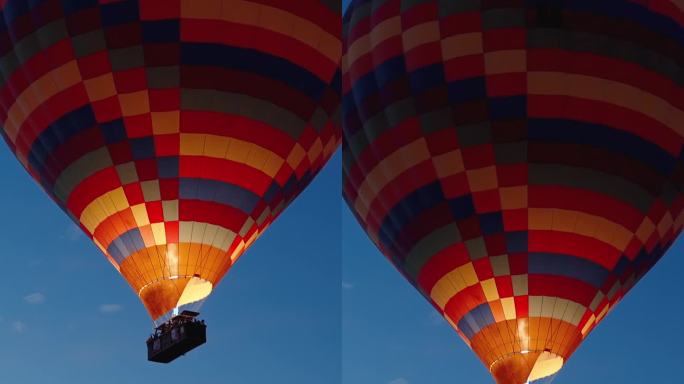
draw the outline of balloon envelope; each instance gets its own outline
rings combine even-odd
[[[499,382],[518,384],[548,377],[557,372],[589,333],[659,259],[681,231],[684,220],[684,166],[682,148],[684,141],[684,9],[673,1],[435,1],[353,0],[343,25],[344,197],[363,227],[383,253],[456,329]]]
[[[138,294],[153,319],[160,322],[182,309],[196,309],[238,258],[315,176],[339,144],[341,132],[335,119],[339,104],[340,10],[333,2],[321,0],[276,1],[272,0],[236,0],[42,1],[5,0],[0,14],[0,118],[3,137],[20,162],[56,202],[87,233]]]

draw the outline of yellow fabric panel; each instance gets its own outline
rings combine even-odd
[[[7,118],[4,126],[6,134],[12,143],[15,144],[20,128],[28,116],[40,105],[55,95],[77,84],[81,81],[80,73],[76,61],[72,60],[57,68],[47,73],[35,81],[18,96],[7,112]]]
[[[611,305],[610,304],[606,304],[596,317],[596,321],[597,323],[601,321],[603,318],[608,312],[611,307]]]
[[[435,303],[439,308],[444,309],[449,300],[455,293],[460,291],[465,288],[465,284],[459,274],[458,274],[453,271],[441,278],[433,287],[430,293],[430,296]]]
[[[259,26],[264,29],[270,30],[293,38],[315,49],[332,61],[337,63],[342,50],[342,46],[338,36],[334,36],[316,24],[308,20],[278,8],[272,7],[266,5],[247,2],[259,8],[260,16]],[[235,21],[235,17],[231,13],[230,8],[224,8],[223,16],[228,18],[231,21]],[[229,6],[233,3],[244,2],[239,0],[224,0],[224,4]]]
[[[478,282],[478,278],[473,265],[471,262],[470,262],[456,269],[456,270],[460,272],[465,282],[468,287],[473,285]]]
[[[635,234],[642,243],[646,243],[648,239],[652,234],[655,231],[656,227],[649,217],[645,217],[644,219],[638,228]]]
[[[212,245],[216,236],[219,231],[219,226],[211,224],[206,224],[205,228],[201,232],[197,234],[200,241],[196,243],[203,244]],[[193,239],[194,241],[194,236]]]
[[[370,43],[369,49],[366,53],[380,44],[391,38],[402,34],[401,19],[400,15],[386,19],[378,24],[371,30],[369,34],[369,38],[368,42]],[[363,39],[357,39],[358,42]]]
[[[531,230],[547,230],[551,228],[553,221],[553,217],[551,209],[533,208],[528,208],[528,228]]]
[[[552,319],[560,320],[578,327],[578,325],[587,308],[580,304],[570,300],[555,297],[539,296],[529,296],[529,313],[530,317],[542,317]]]
[[[593,215],[587,214],[578,214],[576,217],[575,228],[580,231],[584,234],[588,236],[593,236],[593,234],[598,233],[600,229],[599,226],[602,218]],[[630,235],[631,238],[631,232]]]
[[[322,142],[320,138],[317,138],[312,145],[307,153],[307,157],[308,157],[310,163],[314,163],[315,160],[320,156],[323,151],[323,147]]]
[[[166,240],[165,227],[164,223],[153,223],[152,225],[151,223],[151,228],[154,238],[156,246],[157,245],[165,245],[167,241]]]
[[[563,316],[562,320],[574,325],[574,326],[578,326],[580,321],[587,309],[587,308],[580,304],[570,300],[568,300],[568,305],[566,311]]]
[[[506,320],[512,320],[516,318],[516,314],[515,303],[514,298],[510,297],[506,298],[501,299],[501,304],[503,308],[504,313]]]
[[[273,153],[272,152],[252,143],[251,145],[251,149],[244,163],[255,169],[257,169],[263,172],[265,171],[265,166],[269,160]],[[273,174],[268,176],[273,177]]]
[[[245,248],[247,248],[253,244],[253,242],[257,240],[264,232],[270,225],[271,224],[265,224],[262,228],[258,230],[248,238],[245,242]]]
[[[400,148],[388,156],[374,167],[367,175],[361,186],[358,189],[358,196],[355,202],[355,209],[362,218],[366,218],[371,201],[374,201],[378,193],[391,181],[405,171],[430,158],[430,155],[426,140],[423,137]]]
[[[153,131],[154,135],[169,134],[174,134],[180,132],[180,111],[166,111],[164,112],[152,112],[151,115]]]
[[[657,230],[661,238],[672,228],[674,222],[672,216],[669,211],[665,213],[665,214],[659,222],[657,226]]]
[[[181,14],[182,18],[214,19],[222,13],[222,8],[223,4],[222,0],[205,0],[201,1],[191,0],[181,0]]]
[[[238,163],[247,164],[247,159],[251,151],[254,144],[247,142],[231,138],[229,142],[229,146],[224,158]],[[211,139],[209,137],[209,142]]]
[[[622,252],[628,245],[632,237],[632,232],[621,225],[613,222],[602,217],[579,211],[566,210],[550,208],[530,208],[528,211],[529,229],[534,230],[551,230],[576,234],[596,239],[611,245]],[[650,235],[655,227],[654,225],[649,233]]]
[[[233,138],[227,138],[222,136],[201,134],[181,134],[181,155],[198,156],[204,156],[214,158],[225,159],[247,165],[263,172],[270,177],[274,177],[280,169],[285,160],[272,151],[253,143]],[[294,169],[306,154],[302,147],[297,144],[291,153],[287,160]]]
[[[443,178],[463,172],[465,170],[461,152],[460,150],[454,150],[440,155],[434,156],[432,159],[435,169],[437,173],[438,177]]]
[[[124,192],[122,187],[120,187],[108,194],[109,198],[114,205],[115,212],[120,212],[130,207],[126,196]]]
[[[230,7],[225,9],[221,14],[222,19],[227,21],[250,25],[259,25],[260,12],[261,10],[257,7],[253,6],[253,3],[246,1],[232,1],[224,0],[224,6],[229,5]],[[186,0],[183,2],[194,2],[191,0]],[[209,15],[209,17],[214,17],[217,15]]]
[[[189,234],[189,243],[201,243],[203,238],[204,233],[207,229],[207,223],[197,222],[193,222],[190,227]]]
[[[288,36],[294,37],[296,36],[292,36],[294,26],[300,19],[290,13],[277,8],[274,8],[260,4],[248,2],[254,6],[259,8],[260,15],[259,22],[259,27],[270,29]],[[304,36],[303,40],[306,41],[316,37],[314,36]],[[232,18],[229,11],[224,13],[227,17]],[[240,0],[233,0],[226,3],[233,3],[240,2]]]
[[[245,249],[245,242],[241,240],[233,251],[230,256],[231,261],[234,262],[240,257],[242,253]]]
[[[85,87],[90,101],[97,101],[105,99],[113,96],[117,94],[116,88],[113,77],[113,73],[107,73],[105,74],[94,78],[88,79],[83,81]]]
[[[490,75],[508,73],[527,72],[527,51],[523,50],[503,50],[501,51],[489,52],[484,55],[486,73]]]
[[[95,199],[89,204],[86,207],[81,214],[79,220],[84,227],[92,234],[99,225],[110,216],[123,210],[129,208],[128,203],[122,187],[116,189],[108,192]]]
[[[440,308],[444,309],[448,301],[455,295],[466,288],[475,285],[478,281],[478,279],[472,263],[468,263],[456,268],[441,278],[435,285],[431,291],[430,295],[433,300]]]
[[[530,373],[527,379],[529,383],[552,375],[559,371],[563,366],[565,360],[561,357],[546,351],[544,351],[539,357],[535,363]]]
[[[204,151],[205,141],[208,135],[200,134],[188,134],[180,133],[180,154],[184,156],[200,156],[204,155]],[[215,138],[218,142],[219,138],[217,137],[211,137],[211,140],[207,140],[210,142],[213,142]]]
[[[494,166],[489,166],[478,169],[466,171],[471,191],[474,192],[491,190],[497,188],[498,184],[497,178],[496,167]]]
[[[190,243],[203,244],[220,249],[226,253],[230,244],[234,239],[236,234],[228,229],[218,226],[206,223],[192,222],[186,222],[184,221],[179,223],[179,239],[181,243]],[[205,233],[211,236],[209,238],[205,238]]]
[[[528,296],[529,304],[529,313],[530,317],[550,317],[553,311],[553,302],[556,300],[553,298],[542,296]]]
[[[286,160],[292,169],[296,169],[299,165],[306,154],[306,152],[299,143],[296,143],[293,148],[290,152]]]
[[[211,245],[220,250],[224,252],[228,251],[230,246],[234,240],[237,235],[231,231],[225,229],[221,227],[218,227],[217,235],[215,237]]]
[[[683,225],[684,227],[684,210],[680,212],[679,216],[675,219],[673,227],[674,227],[674,230],[679,230]]]
[[[139,92],[126,93],[118,94],[121,110],[123,116],[133,116],[145,114],[150,112],[149,98],[147,89]]]
[[[195,0],[181,0],[181,16],[185,18],[219,20],[245,25],[255,26],[291,37],[317,50],[332,61],[339,60],[341,49],[341,43],[338,36],[334,36],[314,23],[306,19],[278,8],[243,0],[212,0],[199,2]]]
[[[268,155],[266,160],[262,167],[263,172],[269,176],[269,177],[274,178],[278,173],[282,167],[285,161],[284,159],[273,152],[270,152]]]
[[[192,303],[203,299],[209,296],[213,288],[212,284],[208,281],[196,277],[192,277],[186,286],[181,296],[176,304],[176,307],[179,307],[183,305]]]
[[[562,298],[556,298],[555,302],[553,306],[553,311],[551,316],[549,317],[556,319],[563,320],[566,312],[568,308],[569,304],[570,301]]]
[[[440,41],[440,34],[439,23],[436,21],[432,21],[413,26],[405,31],[402,36],[402,40],[404,51],[407,52],[414,48],[433,42]]]
[[[553,311],[555,307],[558,300],[564,300],[556,297],[541,296],[541,317],[553,318]]]
[[[137,226],[140,227],[151,224],[147,212],[145,204],[137,204],[139,205],[131,206],[131,210],[135,219]]]
[[[492,302],[500,299],[499,295],[495,280],[492,278],[480,282],[483,291],[488,302]]]
[[[472,33],[468,33],[455,35],[444,38],[441,42],[442,50],[442,56],[445,61],[455,58],[473,55],[483,54],[483,48],[482,33],[478,32],[474,32]]]
[[[576,225],[578,213],[577,211],[556,209],[551,209],[552,219],[552,225],[550,229],[554,231],[565,232],[575,232]]]
[[[584,326],[581,332],[582,334],[586,336],[586,335],[594,324],[596,320],[596,318],[594,314],[592,314],[585,325]]]
[[[501,205],[503,210],[510,209],[517,209],[526,208],[528,204],[528,186],[515,186],[513,187],[502,187],[499,189],[500,199]]]
[[[590,76],[566,73],[552,72],[528,72],[528,92],[532,95],[565,95],[584,99],[604,102],[642,113],[671,128],[681,136],[684,136],[684,125],[678,123],[684,120],[684,112],[661,98],[636,87],[619,82]]]
[[[348,47],[345,60],[347,67],[351,67],[359,58],[369,53],[374,48],[381,43],[393,37],[400,35],[402,31],[401,24],[401,18],[397,16],[385,20],[374,27],[369,34],[358,38]]]
[[[536,296],[529,296],[529,310],[530,316],[535,317],[543,317],[550,318],[553,312],[553,306],[555,303],[556,297]]]
[[[203,144],[202,154],[208,157],[215,158],[226,158],[232,139],[227,137],[212,135],[191,134],[194,136],[205,136],[201,141]],[[195,141],[200,142],[199,138],[194,140]],[[190,134],[186,135],[190,137]]]

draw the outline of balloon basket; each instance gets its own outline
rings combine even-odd
[[[201,345],[206,343],[206,326],[203,320],[196,319],[199,313],[188,311],[184,311],[179,315],[174,317],[168,321],[156,328],[154,333],[147,341],[148,361],[160,363],[168,363],[183,355]]]

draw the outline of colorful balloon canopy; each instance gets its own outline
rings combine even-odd
[[[315,176],[340,143],[339,108],[340,10],[335,1],[321,0],[278,1],[274,0],[4,0],[0,18],[0,118],[4,138],[14,154],[54,200],[82,227],[138,294],[153,319],[164,320],[182,308],[197,308],[238,258]]]
[[[592,330],[661,257],[681,231],[684,220],[684,4],[668,0],[477,1],[437,0],[430,1],[354,0],[343,25],[344,196],[364,229],[385,255],[458,331],[500,384],[520,384],[554,375]]]

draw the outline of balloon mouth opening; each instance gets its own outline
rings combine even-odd
[[[155,324],[164,322],[177,315],[185,309],[196,311],[201,307],[201,305],[211,293],[213,289],[213,283],[196,275],[194,276],[172,276],[163,280],[150,283],[141,288],[138,294],[140,298],[150,314]]]
[[[490,371],[496,380],[497,384],[522,384],[533,383],[543,379],[552,377],[560,371],[565,361],[563,357],[547,350],[543,351],[536,351],[524,350],[500,358],[490,365]]]

